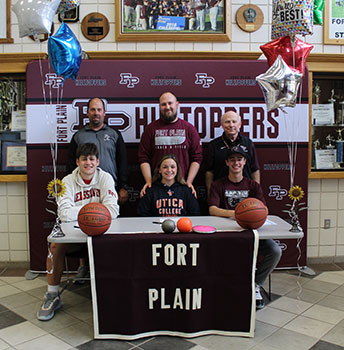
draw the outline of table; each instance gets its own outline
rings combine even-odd
[[[76,222],[62,223],[62,227],[65,237],[57,238],[49,236],[48,242],[77,243],[87,242],[89,252],[95,339],[119,339],[128,340],[157,335],[168,335],[191,337],[212,334],[253,337],[255,324],[255,266],[258,243],[258,239],[279,238],[299,238],[303,236],[302,232],[296,233],[288,232],[291,226],[277,216],[268,216],[269,223],[258,230],[242,230],[233,219],[205,216],[203,217],[192,217],[193,225],[213,225],[218,231],[213,234],[162,234],[161,225],[152,223],[165,218],[120,218],[113,220],[107,233],[96,238],[89,237],[82,233]]]
[[[158,217],[121,217],[113,220],[109,229],[105,234],[118,234],[163,233],[160,225],[152,223],[166,218]],[[258,229],[259,239],[295,239],[303,237],[303,232],[290,232],[291,225],[284,220],[277,216],[269,215],[266,223],[262,227]],[[217,232],[242,231],[243,229],[237,224],[235,220],[226,218],[210,216],[199,216],[195,217],[190,217],[194,225],[210,225],[216,228]],[[77,222],[63,222],[61,225],[62,230],[66,235],[63,237],[56,238],[51,235],[48,236],[48,242],[65,243],[87,243],[87,235],[82,232],[77,226]]]

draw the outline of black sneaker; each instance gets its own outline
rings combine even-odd
[[[265,306],[264,300],[256,300],[256,309],[263,309]]]
[[[86,283],[86,282],[90,277],[90,275],[89,270],[87,266],[79,266],[77,273],[73,281],[74,284],[82,284]]]

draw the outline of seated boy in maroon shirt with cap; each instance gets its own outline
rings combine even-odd
[[[259,199],[265,204],[263,193],[260,184],[253,180],[247,178],[243,176],[243,169],[246,163],[246,150],[240,144],[229,149],[227,155],[226,164],[229,168],[229,175],[219,179],[212,183],[208,202],[210,215],[223,217],[234,218],[235,208],[238,203],[244,199],[249,197]],[[255,279],[256,285],[256,307],[259,309],[264,307],[264,302],[260,292],[260,287],[279,262],[281,255],[281,249],[274,241],[270,239],[260,240],[259,243],[257,267]]]

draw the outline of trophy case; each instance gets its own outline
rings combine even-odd
[[[310,72],[311,77],[310,82],[310,97],[309,101],[310,105],[310,157],[309,161],[310,165],[309,174],[309,178],[337,178],[344,177],[344,72]]]

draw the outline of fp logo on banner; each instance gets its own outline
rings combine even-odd
[[[141,81],[140,80],[138,77],[134,76],[133,77],[131,73],[120,73],[120,79],[121,77],[119,84],[126,85],[127,85],[127,88],[134,88],[136,84],[137,84]]]
[[[270,197],[276,197],[276,200],[282,200],[288,193],[289,192],[285,189],[281,189],[280,185],[270,185],[269,188],[270,191],[268,195]]]
[[[195,74],[196,78],[195,84],[202,85],[203,88],[209,88],[211,84],[214,84],[215,80],[215,78],[207,75],[207,73],[197,73]]]
[[[46,78],[45,85],[48,85],[52,87],[53,88],[58,88],[62,85],[64,78],[59,76],[55,73],[46,73],[45,76]]]

